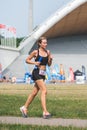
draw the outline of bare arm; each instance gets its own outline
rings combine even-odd
[[[32,59],[35,58],[36,54],[37,54],[37,50],[33,51],[26,59],[26,63],[35,65],[39,66],[40,64],[40,62],[33,61]]]
[[[53,59],[51,54],[49,50],[48,51],[48,66],[51,66],[52,62],[52,58]]]

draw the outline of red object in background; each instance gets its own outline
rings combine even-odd
[[[71,81],[73,82],[74,80],[74,73],[72,67],[69,68],[70,72]]]
[[[12,27],[10,27],[9,26],[8,31],[15,33],[16,33],[16,28]]]
[[[6,25],[2,24],[0,24],[0,28],[6,28]]]

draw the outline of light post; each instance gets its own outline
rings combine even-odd
[[[32,32],[33,28],[33,0],[29,0],[29,34]]]

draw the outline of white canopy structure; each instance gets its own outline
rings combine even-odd
[[[34,30],[33,31],[28,38],[24,41],[23,42],[19,48],[22,49],[23,47],[23,52],[26,52],[27,54],[27,48],[29,52],[29,48],[31,48],[35,42],[39,37],[43,35],[47,37],[48,38],[60,37],[65,36],[76,35],[83,34],[87,34],[87,23],[86,25],[87,21],[87,0],[72,0],[72,1],[62,8],[59,9],[51,16],[44,22],[40,25]],[[30,41],[34,40],[33,41],[33,42]]]

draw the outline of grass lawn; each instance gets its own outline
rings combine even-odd
[[[69,85],[63,84],[49,84],[51,85],[47,85],[48,94],[47,97],[47,106],[48,110],[52,113],[53,117],[58,118],[74,118],[87,119],[87,87],[86,85],[82,85],[68,84]],[[0,84],[0,115],[19,116],[21,116],[21,114],[19,110],[20,106],[22,106],[25,102],[27,98],[29,93],[31,93],[32,89],[33,89],[33,85],[21,84]],[[29,108],[29,116],[37,117],[41,117],[42,116],[42,112],[40,100],[40,91],[39,93],[34,100]]]
[[[47,107],[48,109],[51,113],[53,117],[58,118],[68,118],[87,119],[87,86],[86,84],[84,85],[70,84],[63,83],[59,84],[47,84],[47,88],[48,92],[47,97]],[[4,115],[11,116],[21,116],[21,114],[19,110],[20,106],[22,106],[25,102],[28,96],[28,94],[30,94],[33,88],[33,85],[23,84],[8,84],[10,83],[5,84],[1,83],[0,86],[0,116]],[[5,128],[7,128],[6,130],[10,130],[8,129],[15,130],[32,130],[40,130],[38,129],[46,130],[50,129],[55,130],[87,130],[86,128],[82,128],[64,127],[53,127],[55,128],[48,126],[45,127],[39,126],[36,127],[34,126],[14,125],[6,125],[0,124],[0,130],[5,130]],[[32,103],[29,108],[28,115],[31,117],[42,117],[42,112],[40,100],[40,91]]]
[[[82,128],[70,127],[72,126],[68,127],[64,127],[60,126],[59,127],[45,126],[39,126],[25,125],[7,125],[3,124],[5,125],[1,124],[0,125],[0,130],[87,130],[87,128]]]

